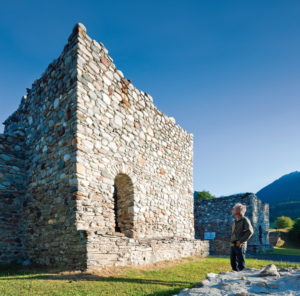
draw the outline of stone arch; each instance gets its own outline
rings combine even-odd
[[[133,183],[135,183],[137,178],[136,175],[131,167],[123,163],[119,163],[112,165],[110,170],[110,174],[114,176],[118,176],[117,175],[122,173],[128,175],[131,179]]]
[[[133,183],[130,177],[126,174],[122,173],[118,173],[114,180],[114,191],[113,195],[114,199],[114,204],[115,226],[115,231],[120,232],[124,234],[129,237],[133,237],[134,217],[133,207],[134,205],[134,190]]]

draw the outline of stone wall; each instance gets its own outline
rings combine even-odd
[[[273,231],[275,232],[270,232],[269,235],[269,240],[270,244],[272,244],[274,246],[278,246],[278,247],[283,244],[281,243],[283,242],[280,236],[280,231]]]
[[[176,237],[194,238],[192,178],[193,171],[193,135],[188,133],[175,123],[174,119],[165,115],[154,106],[151,96],[135,88],[116,67],[103,44],[91,39],[86,33],[85,28],[81,26],[79,35],[78,56],[78,115],[77,119],[78,159],[77,164],[80,196],[77,201],[78,209],[77,213],[79,229],[93,229],[104,232],[116,232],[116,214],[121,225],[124,221],[126,230],[120,230],[130,237],[143,238]],[[114,191],[119,204],[117,214],[114,213]],[[124,208],[123,199],[128,202]]]
[[[25,192],[24,187],[24,181],[26,177],[25,173],[24,150],[24,139],[19,133],[18,137],[10,135],[6,135],[0,134],[0,263],[5,263],[15,261],[24,256],[23,239],[22,214],[22,204]]]
[[[176,124],[174,119],[165,115],[155,107],[149,95],[136,89],[116,68],[103,45],[87,36],[85,27],[79,23],[74,29],[60,57],[50,64],[40,79],[36,80],[21,101],[19,108],[4,122],[5,128],[2,138],[6,141],[10,138],[17,139],[13,144],[16,153],[19,146],[23,152],[17,165],[7,163],[6,155],[1,162],[0,186],[6,185],[7,173],[21,168],[23,178],[17,177],[13,188],[17,189],[14,198],[1,190],[0,220],[9,222],[8,232],[0,232],[0,241],[4,251],[2,255],[3,261],[10,262],[13,257],[48,266],[62,266],[66,268],[92,268],[111,265],[140,264],[185,256],[207,254],[208,242],[194,241],[192,181],[193,175],[193,136]],[[5,205],[10,202],[11,220],[4,212]],[[0,148],[0,155],[5,155],[8,148]]]
[[[36,263],[44,265],[57,265],[80,266],[86,262],[86,239],[84,233],[80,234],[76,228],[76,202],[77,180],[75,172],[76,154],[76,94],[77,34],[76,29],[71,36],[60,57],[51,63],[41,77],[33,83],[31,89],[27,89],[27,95],[23,98],[17,111],[4,122],[5,126],[4,134],[16,134],[17,130],[23,129],[25,141],[25,157],[26,179],[24,186],[26,190],[22,203],[23,219],[22,226],[24,230],[23,244],[25,249],[25,257]]]
[[[208,241],[193,240],[182,238],[150,239],[141,239],[137,240],[133,238],[129,238],[125,236],[121,236],[116,233],[113,235],[107,235],[96,232],[89,232],[88,239],[88,269],[96,269],[114,265],[115,266],[138,265],[147,264],[165,260],[172,260],[196,255],[204,257],[208,255]]]
[[[135,88],[116,67],[103,44],[91,39],[83,26],[79,26],[78,65],[78,93],[77,142],[78,146],[76,170],[78,178],[77,213],[77,228],[88,231],[88,268],[94,268],[98,266],[141,264],[193,255],[205,256],[208,252],[208,242],[194,241],[192,180],[193,168],[193,137],[176,124],[174,119],[165,115],[154,106],[151,96]]]
[[[268,237],[269,223],[269,205],[264,203],[256,197],[256,195],[249,193],[241,194],[198,202],[195,201],[195,206],[194,210],[195,216],[195,226],[196,238],[203,239],[205,238],[205,232],[211,232],[215,233],[215,238],[210,241],[211,251],[217,254],[228,254],[230,250],[229,244],[231,233],[231,226],[234,219],[231,212],[234,205],[239,202],[247,206],[247,210],[245,216],[249,218],[254,229],[254,233],[247,243],[249,252],[257,252],[262,250],[266,250],[271,248]]]

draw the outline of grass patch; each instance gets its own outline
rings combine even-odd
[[[278,232],[276,231],[287,233],[291,230],[292,227],[288,228],[283,228],[279,229],[273,228],[269,228],[269,232]]]
[[[104,270],[98,273],[80,273],[73,272],[47,273],[35,270],[12,271],[8,270],[0,272],[0,295],[20,295],[24,296],[41,295],[45,296],[50,295],[60,296],[73,295],[82,295],[86,296],[95,295],[105,295],[109,296],[114,295],[138,296],[142,295],[153,296],[162,296],[173,295],[180,292],[183,288],[190,288],[195,283],[204,279],[207,273],[212,272],[218,273],[226,270],[230,270],[229,258],[212,257],[202,258],[193,257],[186,259],[160,263],[139,267],[129,267]],[[274,262],[265,260],[251,259],[246,259],[247,267],[261,268],[267,264],[274,263],[279,267],[300,266],[300,265]]]
[[[300,256],[300,249],[294,248],[275,247],[274,248],[272,251],[268,251],[264,253],[268,254],[272,254],[287,255]]]

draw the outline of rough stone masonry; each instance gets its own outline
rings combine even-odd
[[[151,96],[135,88],[122,72],[117,69],[103,44],[91,39],[82,24],[77,24],[59,58],[53,61],[39,79],[35,81],[22,99],[18,108],[5,122],[4,133],[0,137],[0,263],[25,260],[48,266],[89,269],[117,265],[141,264],[187,256],[208,254],[208,241],[194,240],[193,185],[193,136],[181,128],[172,117],[167,116],[155,107]]]
[[[210,240],[210,252],[216,254],[230,254],[230,238],[232,230],[231,227],[232,223],[235,218],[232,215],[232,209],[237,202],[246,205],[247,209],[245,216],[249,218],[253,227],[254,233],[247,243],[247,252],[254,253],[269,250],[273,248],[269,243],[269,204],[262,202],[254,193],[243,193],[224,197],[216,198],[203,201],[195,201],[194,211],[195,215],[195,228],[196,238]]]

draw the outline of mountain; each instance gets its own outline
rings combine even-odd
[[[270,204],[270,220],[271,222],[275,221],[278,216],[287,216],[293,219],[300,217],[300,172],[296,171],[285,175],[276,180],[259,191],[256,194],[261,200]]]

